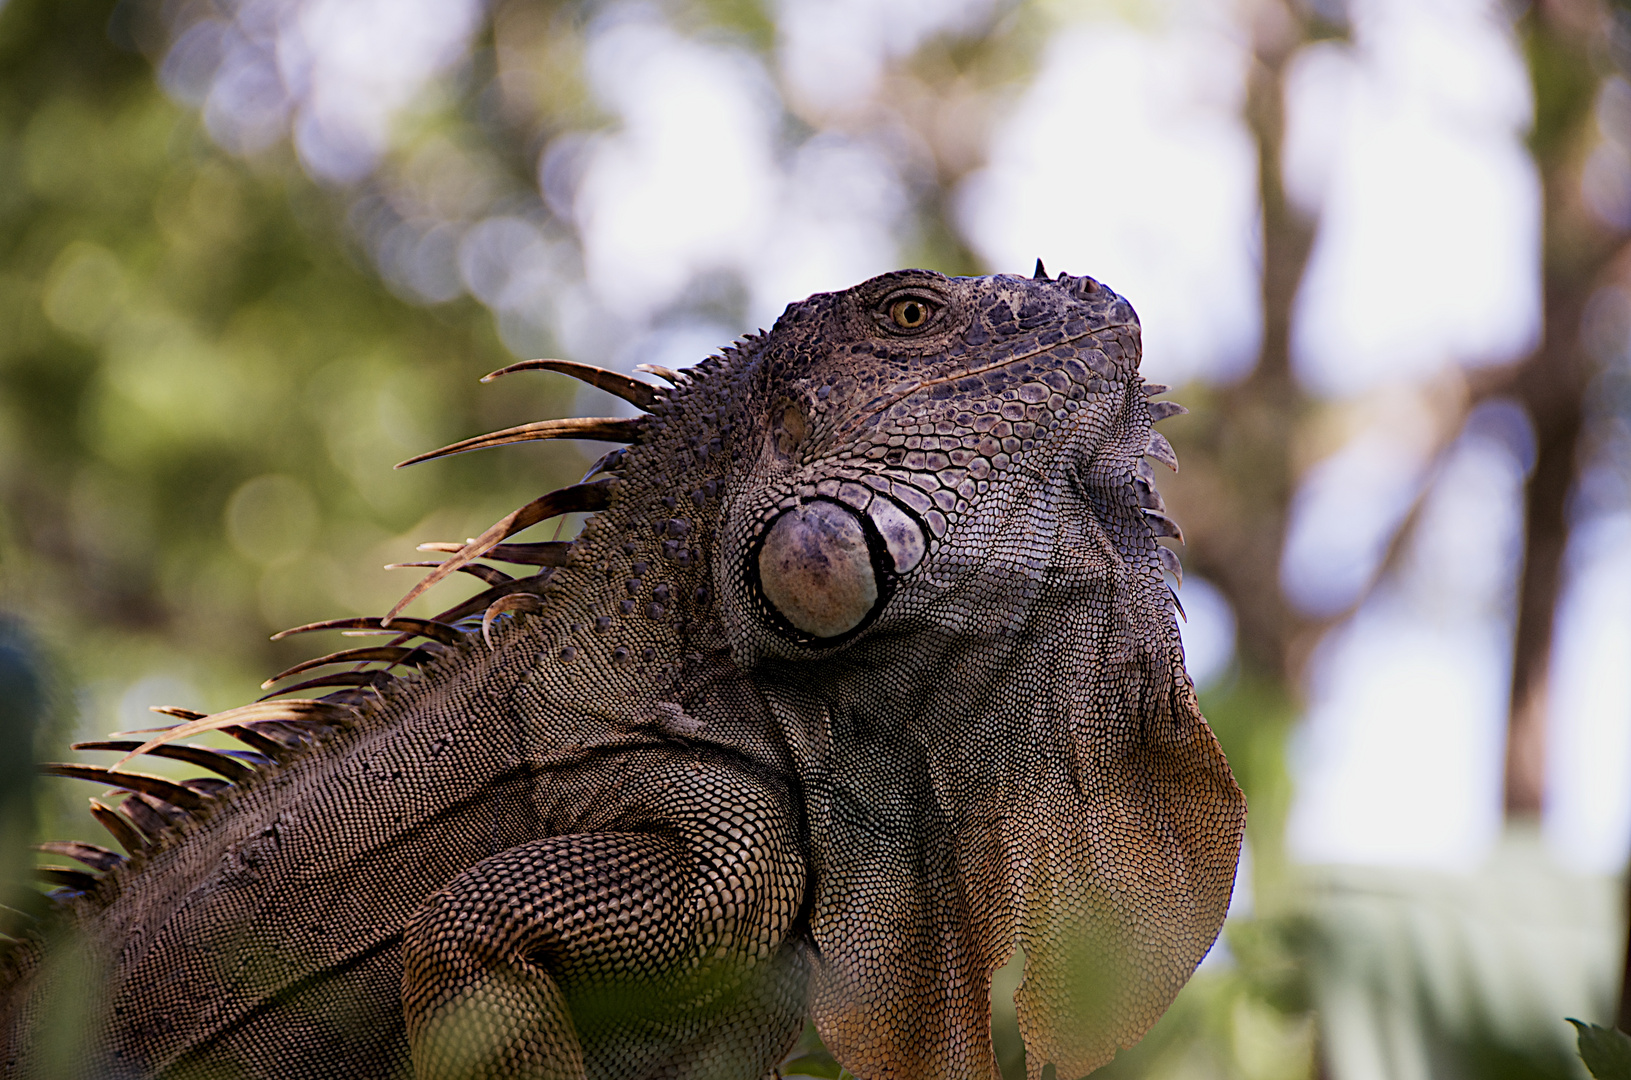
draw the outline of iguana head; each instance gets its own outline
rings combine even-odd
[[[909,616],[968,572],[1004,525],[1023,526],[1013,478],[1071,433],[1102,434],[1111,387],[1136,383],[1138,321],[1129,304],[1090,278],[953,278],[915,269],[881,276],[857,287],[791,304],[758,350],[753,427],[728,484],[717,572],[738,659],[750,665],[760,656],[811,658],[829,653],[896,615]]]

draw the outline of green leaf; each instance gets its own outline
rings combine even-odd
[[[1596,1080],[1631,1080],[1631,1036],[1620,1030],[1603,1027],[1568,1018],[1578,1031],[1578,1051],[1587,1068]]]
[[[847,1075],[828,1054],[813,1054],[782,1062],[779,1075],[790,1079],[796,1077],[807,1077],[813,1080],[836,1080]]]

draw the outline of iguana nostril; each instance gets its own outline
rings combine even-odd
[[[787,510],[773,523],[758,556],[759,581],[766,600],[796,629],[820,638],[835,638],[859,626],[878,601],[878,587],[863,526],[851,511],[833,502],[817,501]]]

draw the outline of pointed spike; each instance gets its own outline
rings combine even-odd
[[[65,888],[80,892],[89,892],[93,890],[100,879],[91,872],[56,866],[36,866],[33,871],[37,879]]]
[[[171,819],[158,808],[162,804],[139,793],[128,795],[121,803],[120,809],[150,841],[156,841],[171,825]],[[175,813],[174,808],[170,808],[171,813]]]
[[[1174,539],[1180,543],[1184,543],[1183,534],[1177,523],[1163,513],[1151,510],[1143,510],[1144,517],[1150,524],[1152,533],[1156,536]]]
[[[189,818],[188,811],[155,795],[143,792],[132,792],[126,800],[134,799],[149,807],[166,823],[166,827],[172,827],[186,822]]]
[[[575,418],[531,423],[467,439],[399,462],[394,468],[403,468],[420,463],[476,450],[523,442],[566,438],[626,442],[632,442],[637,439],[644,422],[642,418]]]
[[[584,474],[580,482],[587,482],[598,473],[612,473],[621,468],[624,458],[628,451],[628,447],[619,447],[607,452],[594,462]]]
[[[342,663],[385,662],[391,666],[427,661],[431,655],[424,645],[413,649],[399,646],[378,646],[344,650],[302,662],[271,677],[261,684],[261,689],[269,689],[279,681],[318,667]]]
[[[378,701],[380,697],[378,689],[371,687],[339,690],[323,695],[317,700],[360,710]]]
[[[552,567],[565,566],[568,560],[574,541],[553,541],[549,542],[514,544],[498,544],[481,557],[488,560],[521,565]],[[434,551],[444,553],[456,553],[464,549],[464,544],[436,542],[418,545],[419,550]]]
[[[384,669],[370,669],[361,671],[335,672],[275,690],[258,698],[257,702],[269,701],[284,695],[323,687],[338,686],[357,686],[377,688],[393,680],[394,676]]]
[[[540,575],[519,579],[501,586],[491,588],[456,605],[452,608],[438,614],[440,620],[459,620],[470,617],[482,612],[495,601],[507,595],[525,593],[537,596],[540,588],[547,583],[554,571],[545,569]]]
[[[207,747],[182,744],[166,744],[149,751],[153,756],[183,761],[214,772],[234,783],[241,783],[253,777],[254,770],[218,751]],[[132,752],[141,744],[137,741],[125,740],[109,740],[77,743],[70,748],[79,751],[92,750]]]
[[[484,558],[521,565],[530,565],[551,568],[567,566],[576,541],[552,541],[519,544],[500,544],[490,550]]]
[[[147,840],[131,821],[117,810],[95,799],[90,799],[90,812],[97,821],[104,826],[116,841],[132,856],[148,851],[149,844]]]
[[[538,612],[541,608],[541,602],[534,594],[517,592],[505,595],[492,602],[484,611],[482,626],[483,637],[489,647],[493,647],[491,629],[495,619],[505,614],[515,612]]]
[[[1171,389],[1169,385],[1148,381],[1142,382],[1142,392],[1145,397],[1153,397],[1167,392]]]
[[[1039,257],[1036,261],[1033,276],[1033,280],[1047,280],[1049,276],[1043,264],[1043,260]]]
[[[1175,452],[1166,438],[1158,432],[1152,431],[1144,453],[1164,465],[1176,473],[1178,469],[1178,460]]]
[[[1153,487],[1156,479],[1154,471],[1147,460],[1140,456],[1135,462],[1135,475]]]
[[[261,753],[252,750],[232,749],[221,749],[215,751],[258,771],[273,768],[276,764],[275,760]]]
[[[464,640],[465,634],[454,627],[428,620],[409,617],[398,617],[388,620],[392,625],[384,626],[385,620],[373,617],[357,617],[329,620],[308,624],[286,630],[272,636],[271,640],[276,641],[296,634],[329,629],[356,629],[377,631],[386,633],[397,632],[428,638],[447,645],[456,645]]]
[[[116,763],[115,769],[136,755],[150,752],[155,747],[210,730],[219,730],[230,726],[268,720],[284,723],[293,722],[338,725],[355,717],[356,709],[303,698],[269,702],[260,702],[228,710],[180,725],[143,744]]]
[[[1174,590],[1169,585],[1168,592],[1170,597],[1180,618],[1187,623],[1187,615],[1179,598]]]
[[[649,411],[657,395],[657,388],[617,372],[582,363],[555,359],[534,359],[513,364],[484,376],[482,382],[490,382],[501,376],[519,371],[534,370],[552,371],[565,374],[623,399],[644,411]]]
[[[193,710],[170,706],[151,706],[148,711],[161,715],[173,716],[184,721],[192,720],[201,718],[207,714]]]
[[[140,773],[124,772],[104,767],[65,763],[45,763],[40,766],[41,771],[49,775],[82,779],[153,796],[185,811],[196,811],[204,805],[202,796],[186,786],[161,777]]]
[[[285,754],[303,750],[314,742],[311,732],[273,721],[261,720],[245,726],[252,729],[275,744]]]
[[[490,585],[495,585],[514,580],[512,576],[494,568],[476,563],[469,563],[460,567],[459,572],[475,576]],[[410,562],[386,564],[383,568],[387,570],[403,568],[435,568],[442,564],[438,561],[416,561]]]
[[[1164,513],[1166,509],[1164,502],[1159,492],[1150,484],[1140,479],[1135,479],[1134,489],[1138,505],[1142,508]]]
[[[1176,402],[1164,401],[1151,401],[1148,406],[1150,415],[1151,423],[1159,423],[1171,417],[1188,414],[1189,410],[1184,406]]]
[[[506,516],[427,576],[394,606],[383,621],[383,625],[392,628],[403,621],[397,615],[412,601],[466,563],[481,557],[500,542],[530,526],[564,513],[582,511],[599,511],[610,503],[611,486],[619,481],[603,480],[557,490],[539,498]]]
[[[218,729],[222,732],[252,748],[254,752],[268,759],[269,763],[280,764],[287,759],[289,752],[288,748],[263,734],[245,725],[231,725]]]
[[[679,373],[666,367],[650,364],[640,364],[635,366],[635,370],[644,373],[650,374],[667,382],[672,386],[677,386],[682,378]]]
[[[78,861],[99,871],[105,872],[113,870],[127,862],[125,857],[106,848],[79,841],[48,841],[36,845],[36,850],[44,853],[64,856]]]
[[[1157,545],[1158,558],[1162,568],[1174,577],[1178,585],[1182,586],[1183,574],[1181,560],[1175,551],[1162,545]]]

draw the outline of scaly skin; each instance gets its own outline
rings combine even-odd
[[[12,953],[0,1013],[0,1068],[14,1077],[766,1077],[811,1015],[836,1058],[866,1080],[993,1077],[989,977],[1020,948],[1027,959],[1018,1001],[1030,1075],[1082,1076],[1143,1035],[1212,944],[1228,905],[1245,808],[1186,677],[1155,535],[1171,535],[1141,458],[1168,458],[1138,374],[1139,325],[1128,303],[1086,277],[954,279],[907,270],[790,306],[769,334],[748,338],[656,394],[626,456],[599,486],[558,496],[533,514],[603,503],[558,569],[495,589],[487,629],[447,638],[415,675],[290,709],[329,720],[326,738],[209,799],[127,864],[108,872]],[[264,712],[227,714],[193,726],[251,725],[245,738],[289,736]],[[453,556],[460,563],[483,554],[508,528]]]

